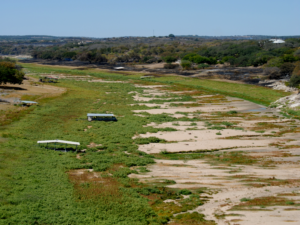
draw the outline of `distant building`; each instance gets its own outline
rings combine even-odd
[[[285,43],[285,41],[281,39],[271,39],[268,41],[278,44]]]

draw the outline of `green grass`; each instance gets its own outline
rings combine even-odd
[[[203,214],[199,214],[198,212],[195,212],[191,213],[186,213],[177,215],[174,219],[174,222],[171,222],[170,225],[175,225],[179,224],[192,225],[198,224],[205,225],[213,225],[217,224],[213,221],[209,221],[205,220]]]
[[[248,210],[259,210],[261,209],[253,208],[251,207],[260,207],[263,211],[266,207],[271,206],[283,206],[296,205],[298,206],[300,204],[296,204],[295,201],[286,199],[286,198],[275,196],[269,196],[267,197],[262,197],[251,199],[245,198],[241,199],[241,203],[238,205],[233,206],[230,210],[234,211],[243,210],[247,211]]]
[[[191,119],[185,117],[177,119],[166,114],[152,115],[144,113],[144,117],[135,116],[132,111],[140,107],[128,105],[135,103],[128,92],[135,91],[140,92],[141,88],[135,88],[131,83],[150,84],[169,84],[175,89],[193,89],[200,93],[218,93],[242,98],[263,104],[267,104],[287,94],[260,87],[172,76],[154,78],[144,81],[139,79],[140,75],[130,75],[110,74],[91,69],[83,71],[60,67],[40,66],[29,64],[23,64],[27,71],[38,73],[64,73],[78,75],[88,75],[111,80],[121,80],[131,82],[126,84],[114,83],[92,83],[84,81],[64,80],[51,85],[65,87],[68,91],[64,94],[55,98],[39,99],[40,106],[35,106],[23,113],[15,114],[0,127],[0,136],[7,138],[0,145],[0,224],[154,224],[160,224],[164,223],[172,218],[172,212],[180,212],[192,209],[203,203],[197,195],[191,195],[189,199],[181,200],[182,208],[172,204],[157,203],[152,206],[142,193],[158,194],[155,188],[151,190],[134,180],[127,177],[131,173],[138,173],[131,168],[142,168],[154,162],[154,156],[138,151],[138,147],[132,137],[138,134],[149,132],[156,132],[161,129],[144,126],[152,122],[199,121],[198,117]],[[59,139],[81,142],[80,150],[87,149],[78,158],[74,152],[65,153],[37,147],[36,140]],[[240,153],[222,154],[224,155],[213,155],[211,160],[223,164],[245,164],[254,163],[253,159],[245,157]],[[113,112],[119,121],[111,122],[98,121],[88,122],[85,115],[89,112]],[[165,157],[170,158],[174,157],[187,159],[208,157],[200,154],[160,154]],[[71,174],[78,169],[92,169],[96,172],[98,177],[91,178],[89,173],[78,175]],[[91,148],[87,146],[92,142],[101,146]],[[175,182],[166,180],[162,185],[169,185]],[[183,96],[182,100],[191,101],[191,97]],[[191,218],[204,220],[202,215]],[[164,206],[172,205],[170,210]],[[167,196],[164,189],[160,190]],[[115,92],[110,95],[105,92]],[[146,172],[145,168],[139,171]],[[85,128],[92,126],[89,130]],[[226,126],[231,124],[222,124]]]
[[[174,131],[173,128],[162,128],[144,127],[151,122],[178,121],[168,115],[153,115],[145,114],[146,117],[135,116],[132,111],[136,106],[128,106],[135,103],[128,93],[132,91],[140,91],[130,83],[126,84],[92,83],[84,81],[62,80],[58,83],[53,85],[67,88],[67,92],[56,98],[40,98],[40,106],[31,107],[21,116],[14,116],[12,120],[0,128],[0,136],[5,137],[4,141],[0,143],[0,224],[162,224],[171,219],[173,215],[168,208],[161,208],[158,203],[152,206],[144,195],[151,194],[160,194],[168,196],[169,192],[161,187],[177,183],[172,180],[165,180],[158,184],[158,189],[154,187],[149,189],[146,184],[140,184],[136,180],[127,178],[130,173],[148,172],[145,166],[154,163],[154,157],[138,150],[137,142],[141,143],[160,142],[165,140],[152,138],[132,140],[133,135],[149,132],[157,132],[161,130]],[[55,151],[37,146],[36,140],[60,139],[80,142],[80,153]],[[110,122],[98,121],[88,122],[86,116],[87,112],[113,112],[119,121]],[[192,196],[187,200],[180,200],[183,206],[175,209],[177,213],[194,208],[203,202],[196,196]],[[77,169],[93,169],[93,172],[86,172],[76,175]],[[95,147],[89,148],[90,143],[101,144]],[[183,118],[187,121],[194,121],[193,119]],[[106,94],[106,92],[114,92],[114,94]],[[97,176],[91,176],[94,172]]]
[[[173,85],[181,85],[191,89],[197,90],[208,93],[215,93],[222,94],[228,96],[237,97],[267,106],[271,103],[282,97],[289,95],[289,94],[282,91],[273,90],[271,89],[259,86],[244,84],[240,84],[211,80],[204,80],[196,78],[189,78],[177,76],[170,76],[154,77],[146,81],[140,80],[140,74],[123,76],[119,74],[110,74],[98,71],[94,69],[83,70],[77,70],[61,67],[53,67],[41,65],[27,64],[23,64],[21,65],[31,72],[44,73],[56,72],[54,73],[65,73],[77,75],[89,75],[101,78],[105,78],[113,80],[133,80],[142,84],[156,84],[161,83]],[[185,101],[189,101],[190,97]]]
[[[132,99],[127,97],[127,93],[135,89],[131,84],[95,84],[86,82],[62,81],[56,86],[63,86],[69,88],[67,93],[54,99],[49,99],[22,117],[22,119],[1,130],[0,134],[10,140],[0,144],[0,160],[1,164],[0,171],[0,224],[101,224],[151,224],[161,223],[156,214],[151,208],[146,199],[140,196],[131,188],[130,180],[126,175],[135,172],[128,167],[137,166],[143,166],[154,163],[152,157],[142,152],[137,151],[137,145],[133,144],[132,136],[137,132],[147,132],[154,128],[142,127],[151,121],[142,117],[134,116],[128,104],[134,103]],[[70,182],[67,172],[71,170],[86,168],[106,172],[119,184],[115,196],[110,196],[109,192],[100,192],[104,187],[94,184],[80,186]],[[81,142],[80,149],[87,149],[86,153],[82,153],[80,159],[76,159],[76,154],[71,152],[64,153],[37,147],[36,140],[59,139]],[[104,122],[98,121],[88,122],[86,118],[86,112],[108,112],[113,112],[117,117],[119,122]],[[102,146],[88,149],[87,145],[92,142],[103,145]],[[112,90],[119,92],[115,95],[107,96],[105,91]],[[93,127],[84,131],[87,126]],[[92,195],[98,191],[99,195]],[[98,103],[96,99],[102,99]],[[125,154],[125,151],[132,154]]]
[[[230,165],[232,164],[251,165],[257,162],[257,158],[248,155],[241,151],[235,151],[237,152],[233,152],[211,153],[213,152],[207,153],[169,153],[169,152],[157,154],[153,154],[156,158],[174,160],[188,160],[201,159],[205,159],[215,165],[222,164]]]

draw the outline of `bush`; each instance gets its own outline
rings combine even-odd
[[[290,78],[289,85],[290,87],[294,87],[299,88],[300,80],[300,76],[298,75],[292,75],[291,80]]]
[[[206,57],[193,53],[186,55],[183,57],[183,60],[187,60],[198,64],[205,64],[203,63],[212,64],[216,64],[217,62],[217,60],[215,58],[211,57]]]
[[[286,62],[294,62],[298,60],[298,57],[296,57],[290,54],[285,55],[283,57],[283,61]]]
[[[215,224],[215,223],[211,221],[207,221],[205,220],[205,216],[202,214],[197,213],[199,212],[193,212],[191,213],[179,214],[175,216],[175,221],[177,221],[173,224]]]
[[[264,74],[269,76],[267,77],[270,79],[279,79],[281,76],[280,69],[276,67],[268,67],[264,69]]]
[[[199,64],[198,67],[199,69],[203,69],[209,67],[209,65],[205,64]]]
[[[292,75],[299,75],[300,77],[300,61],[295,63],[295,67],[293,71]]]
[[[164,63],[164,68],[167,69],[174,69],[178,67],[178,64],[174,64],[169,63],[165,64]]]
[[[190,61],[186,60],[182,60],[181,63],[181,67],[182,65],[183,69],[191,69],[192,63]]]
[[[252,200],[249,198],[244,198],[240,199],[241,202],[245,202],[250,201]]]
[[[268,61],[267,66],[268,67],[280,67],[284,62],[282,58],[276,57],[277,58],[273,58]]]
[[[167,63],[171,63],[176,61],[178,59],[172,56],[166,56],[165,58],[164,56],[164,61]]]
[[[158,61],[154,58],[151,58],[145,62],[151,64],[152,63],[156,63]]]
[[[287,63],[283,63],[280,67],[280,74],[283,76],[290,76],[295,68],[295,65],[293,63],[285,62]]]
[[[189,190],[187,189],[183,189],[179,191],[179,194],[185,195],[189,195],[193,193]]]
[[[144,56],[141,60],[141,62],[146,63],[148,63],[146,62],[150,60],[154,58],[149,56]]]
[[[238,114],[238,112],[234,110],[230,110],[232,111],[228,111],[227,114],[231,115]]]
[[[299,57],[300,57],[300,49],[299,49],[294,52],[294,56]]]

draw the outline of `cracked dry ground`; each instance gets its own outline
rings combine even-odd
[[[274,224],[300,224],[300,133],[300,126],[299,121],[285,118],[275,111],[244,100],[218,95],[210,95],[196,91],[172,91],[172,86],[139,86],[143,91],[135,93],[134,97],[138,104],[148,106],[147,110],[135,110],[136,116],[143,116],[153,114],[165,114],[179,119],[173,122],[152,123],[147,125],[162,128],[173,128],[177,131],[165,131],[156,133],[138,134],[134,138],[141,138],[154,137],[164,140],[163,142],[140,145],[139,150],[156,156],[156,164],[146,167],[150,171],[142,174],[131,174],[130,177],[137,178],[142,182],[161,182],[167,180],[175,181],[167,187],[174,188],[185,188],[191,190],[198,190],[202,198],[207,200],[205,204],[188,212],[196,211],[205,215],[207,220],[214,220],[218,224]],[[182,101],[181,96],[191,95],[193,101]]]

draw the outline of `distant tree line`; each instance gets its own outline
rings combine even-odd
[[[226,63],[236,67],[259,66],[267,64],[270,67],[276,66],[277,67],[286,62],[295,62],[299,60],[300,50],[300,39],[293,38],[287,39],[285,44],[275,44],[268,41],[216,41],[212,43],[200,43],[196,42],[186,43],[178,41],[171,41],[168,43],[138,44],[134,45],[126,44],[113,45],[109,44],[105,46],[98,44],[94,44],[81,46],[77,44],[70,43],[59,47],[50,47],[34,49],[31,54],[34,58],[52,60],[78,60],[87,61],[94,63],[108,62],[113,63],[154,63],[161,62],[172,63],[179,59],[189,61],[193,64],[205,64],[209,65]]]
[[[209,66],[219,64],[234,67],[262,66],[266,68],[276,68],[266,72],[272,77],[278,77],[288,75],[287,70],[282,68],[288,67],[291,72],[291,64],[296,64],[300,58],[300,38],[290,38],[285,40],[285,43],[280,44],[276,44],[266,40],[217,40],[175,36],[171,34],[167,37],[151,37],[145,38],[136,37],[110,38],[104,39],[98,42],[89,43],[85,43],[72,40],[65,44],[50,46],[15,45],[7,43],[0,44],[0,53],[5,53],[8,51],[16,53],[21,53],[27,50],[36,59],[66,61],[75,60],[85,61],[91,63],[108,63],[112,64],[119,63],[126,63],[130,64],[143,63],[151,64],[163,62],[167,64],[171,64],[179,60],[181,61],[181,68],[186,69],[203,69]],[[179,68],[175,65],[166,65],[165,68]]]

